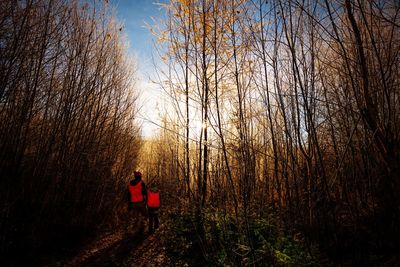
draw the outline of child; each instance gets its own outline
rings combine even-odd
[[[159,222],[158,213],[160,206],[160,193],[156,184],[154,183],[153,183],[150,188],[147,192],[147,204],[148,208],[149,224],[149,232],[152,233],[159,227]]]

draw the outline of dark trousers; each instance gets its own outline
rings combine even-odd
[[[148,208],[149,224],[149,231],[153,231],[159,227],[158,208]]]
[[[145,203],[133,203],[129,202],[128,205],[128,213],[127,217],[128,219],[125,228],[126,233],[132,233],[137,231],[137,229],[140,233],[144,233],[145,223],[145,222],[147,215],[147,211]]]

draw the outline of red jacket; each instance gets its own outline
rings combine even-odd
[[[143,183],[144,182],[140,181],[139,182],[133,185],[131,184],[128,185],[128,189],[130,194],[130,202],[133,203],[139,203],[144,201],[144,196],[142,192],[143,190]]]
[[[160,192],[158,191],[153,192],[155,191],[148,190],[147,193],[147,206],[150,208],[159,208],[160,206]]]

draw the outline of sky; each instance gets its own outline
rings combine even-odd
[[[124,30],[127,35],[128,42],[128,52],[136,58],[138,71],[137,76],[138,80],[137,87],[140,92],[139,105],[139,116],[138,121],[142,126],[142,137],[150,137],[158,127],[150,121],[156,122],[159,121],[157,108],[159,105],[161,90],[155,83],[150,81],[155,79],[155,74],[153,61],[157,61],[157,54],[154,50],[153,37],[150,31],[145,24],[153,25],[158,21],[164,17],[164,12],[158,3],[166,2],[169,0],[111,0],[109,3],[115,8],[116,15],[119,21],[124,24]]]

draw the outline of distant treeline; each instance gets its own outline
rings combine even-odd
[[[87,4],[72,0],[55,0],[43,1],[35,0],[19,1],[5,0],[0,2],[0,255],[13,257],[12,251],[25,256],[45,248],[53,248],[71,241],[81,232],[83,236],[118,218],[118,206],[123,200],[124,185],[137,160],[138,146],[140,142],[138,129],[134,123],[136,94],[134,84],[134,67],[127,57],[121,34],[122,28],[114,19],[109,9],[103,3]]]

